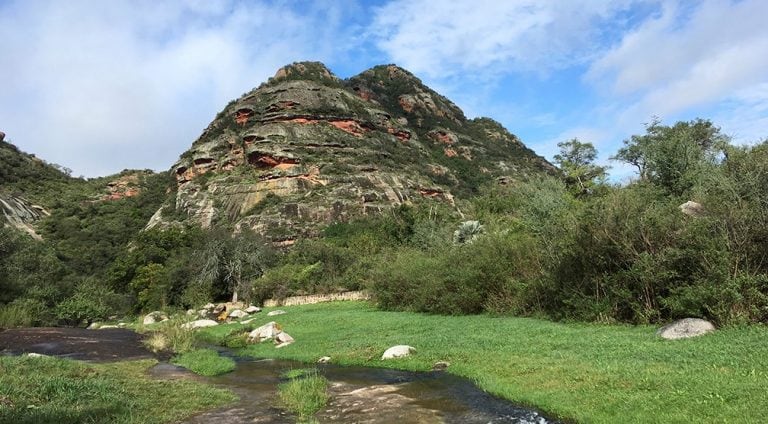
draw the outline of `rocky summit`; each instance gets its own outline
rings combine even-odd
[[[454,205],[454,198],[473,194],[481,184],[495,180],[504,183],[530,174],[558,172],[553,166],[523,145],[519,139],[494,121],[486,118],[468,119],[455,104],[427,87],[408,71],[393,65],[378,66],[346,80],[339,79],[320,62],[301,62],[283,67],[265,83],[228,104],[173,166],[177,187],[175,198],[162,206],[149,222],[148,227],[172,225],[179,222],[196,223],[204,227],[228,225],[238,228],[248,227],[276,241],[288,244],[298,237],[315,234],[322,225],[382,211],[395,205],[423,201],[435,201]]]

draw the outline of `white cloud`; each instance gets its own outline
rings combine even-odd
[[[741,2],[719,1],[705,1],[692,8],[685,8],[676,3],[667,2],[660,15],[647,21],[635,30],[625,35],[621,43],[592,64],[586,78],[598,87],[608,88],[610,95],[633,99],[618,119],[624,123],[652,115],[672,116],[690,109],[722,101],[728,98],[735,92],[768,81],[768,27],[764,22],[768,12],[768,2],[760,0],[746,0]]]
[[[74,169],[75,174],[103,175],[127,168],[166,169],[187,148],[224,104],[263,81],[281,65],[306,58],[325,59],[332,51],[307,29],[320,28],[329,33],[338,23],[336,5],[300,14],[288,8],[266,4],[223,1],[156,2],[152,1],[52,1],[11,1],[0,6],[0,79],[3,83],[3,94],[0,98],[0,128],[20,147],[45,159]]]
[[[429,0],[395,0],[377,10],[370,34],[376,40],[378,47],[387,53],[394,61],[416,73],[435,78],[442,78],[457,73],[486,72],[502,74],[520,70],[545,72],[586,60],[599,49],[595,42],[601,34],[597,24],[616,17],[619,12],[626,9],[631,1],[574,0],[570,1],[548,0],[527,0],[507,1],[485,0],[463,0],[439,3]],[[617,20],[614,25],[623,25]]]

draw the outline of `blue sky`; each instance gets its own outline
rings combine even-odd
[[[768,137],[768,16],[767,1],[535,0],[247,1],[139,1],[21,0],[0,2],[0,129],[23,150],[72,169],[74,175],[101,176],[129,168],[166,170],[230,100],[255,87],[287,63],[304,60],[322,60],[340,77],[349,77],[380,63],[395,63],[417,74],[425,83],[455,101],[469,116],[493,117],[548,159],[557,152],[557,143],[575,137],[595,143],[605,164],[628,136],[644,132],[643,124],[657,116],[667,123],[699,117],[711,119],[739,144],[751,144]],[[631,170],[613,162],[612,179],[620,181],[631,176]]]

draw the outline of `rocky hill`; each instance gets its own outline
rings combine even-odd
[[[556,173],[555,168],[528,148],[499,124],[486,118],[468,120],[455,104],[427,87],[408,71],[393,65],[379,66],[346,80],[339,79],[319,62],[302,62],[283,67],[265,83],[227,105],[172,168],[177,184],[175,198],[168,202],[153,216],[147,227],[171,225],[175,222],[194,222],[205,227],[224,225],[249,227],[277,241],[289,243],[297,237],[314,234],[322,224],[381,211],[398,204],[422,201],[436,201],[454,204],[454,197],[471,195],[483,183],[497,179],[503,182],[535,173]]]
[[[0,139],[0,226],[11,226],[39,240],[43,234],[40,227],[46,225],[46,218],[54,216],[47,224],[49,231],[53,228],[72,226],[75,219],[92,220],[104,220],[107,215],[143,214],[135,208],[153,207],[147,217],[155,210],[162,201],[161,197],[171,182],[163,175],[147,170],[126,170],[114,175],[92,179],[76,178],[69,175],[69,170],[61,166],[47,162],[23,151],[11,143]],[[151,195],[138,199],[147,190],[152,191]],[[125,203],[123,199],[133,198],[139,201]],[[61,220],[67,220],[68,225],[61,225]],[[150,202],[146,197],[153,197]]]

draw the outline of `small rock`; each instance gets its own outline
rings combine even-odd
[[[188,316],[192,316],[196,314],[198,312],[193,309],[190,309],[186,311],[186,315]]]
[[[279,348],[283,347],[292,343],[296,340],[288,334],[284,332],[281,332],[276,335],[274,339],[277,346],[275,347]]]
[[[705,213],[704,207],[699,203],[692,201],[688,201],[678,206],[683,214],[694,217],[702,217]]]
[[[101,330],[106,329],[111,329],[120,328],[116,325],[102,325],[97,329]]]
[[[248,324],[256,320],[255,318],[251,318],[251,319],[240,321],[239,323],[244,325],[247,324]]]
[[[116,325],[120,328],[123,328],[127,326],[127,324],[123,322],[120,322]],[[162,321],[166,321],[169,319],[166,319]]]
[[[160,311],[154,311],[144,316],[143,321],[143,325],[149,325],[169,319],[167,315]]]
[[[197,320],[183,324],[181,327],[187,329],[193,329],[209,327],[218,325],[218,322],[208,319],[200,319],[202,320]]]
[[[207,318],[209,314],[209,310],[205,309],[200,309],[202,310],[197,311],[197,315],[201,318]]]
[[[450,363],[446,361],[439,361],[434,364],[433,365],[432,370],[435,371],[443,371],[449,367]]]
[[[24,354],[26,357],[35,358],[46,358],[50,356],[42,354],[32,352]]]
[[[331,357],[329,356],[324,356],[320,358],[317,361],[318,364],[326,364],[330,362],[331,361]]]
[[[97,322],[93,322],[95,323],[91,323],[87,328],[89,330],[93,330],[97,329],[102,325]]]
[[[386,350],[382,356],[381,360],[400,358],[410,356],[410,354],[415,352],[415,348],[407,345],[396,345]]]
[[[250,332],[248,338],[248,342],[261,342],[265,340],[272,339],[283,331],[276,322],[272,321]]]
[[[261,308],[251,305],[247,307],[249,308],[244,309],[246,310],[244,311],[250,314],[257,313],[261,311]]]
[[[212,313],[215,315],[221,314],[222,312],[226,311],[226,304],[220,303],[222,304],[215,305],[214,309],[213,307],[212,309]]]
[[[239,309],[237,309],[230,312],[229,315],[230,318],[235,318],[235,319],[247,317],[249,314],[246,312]]]
[[[684,338],[696,337],[715,331],[714,325],[710,322],[702,319],[694,318],[686,318],[674,322],[659,329],[656,334],[665,339],[674,340]]]
[[[269,311],[271,312],[267,313],[267,316],[274,316],[283,314],[287,313],[283,310],[275,310],[273,311]]]
[[[216,305],[212,303],[209,303],[205,305],[204,304],[203,309],[207,310],[211,310],[215,308],[216,306]]]

